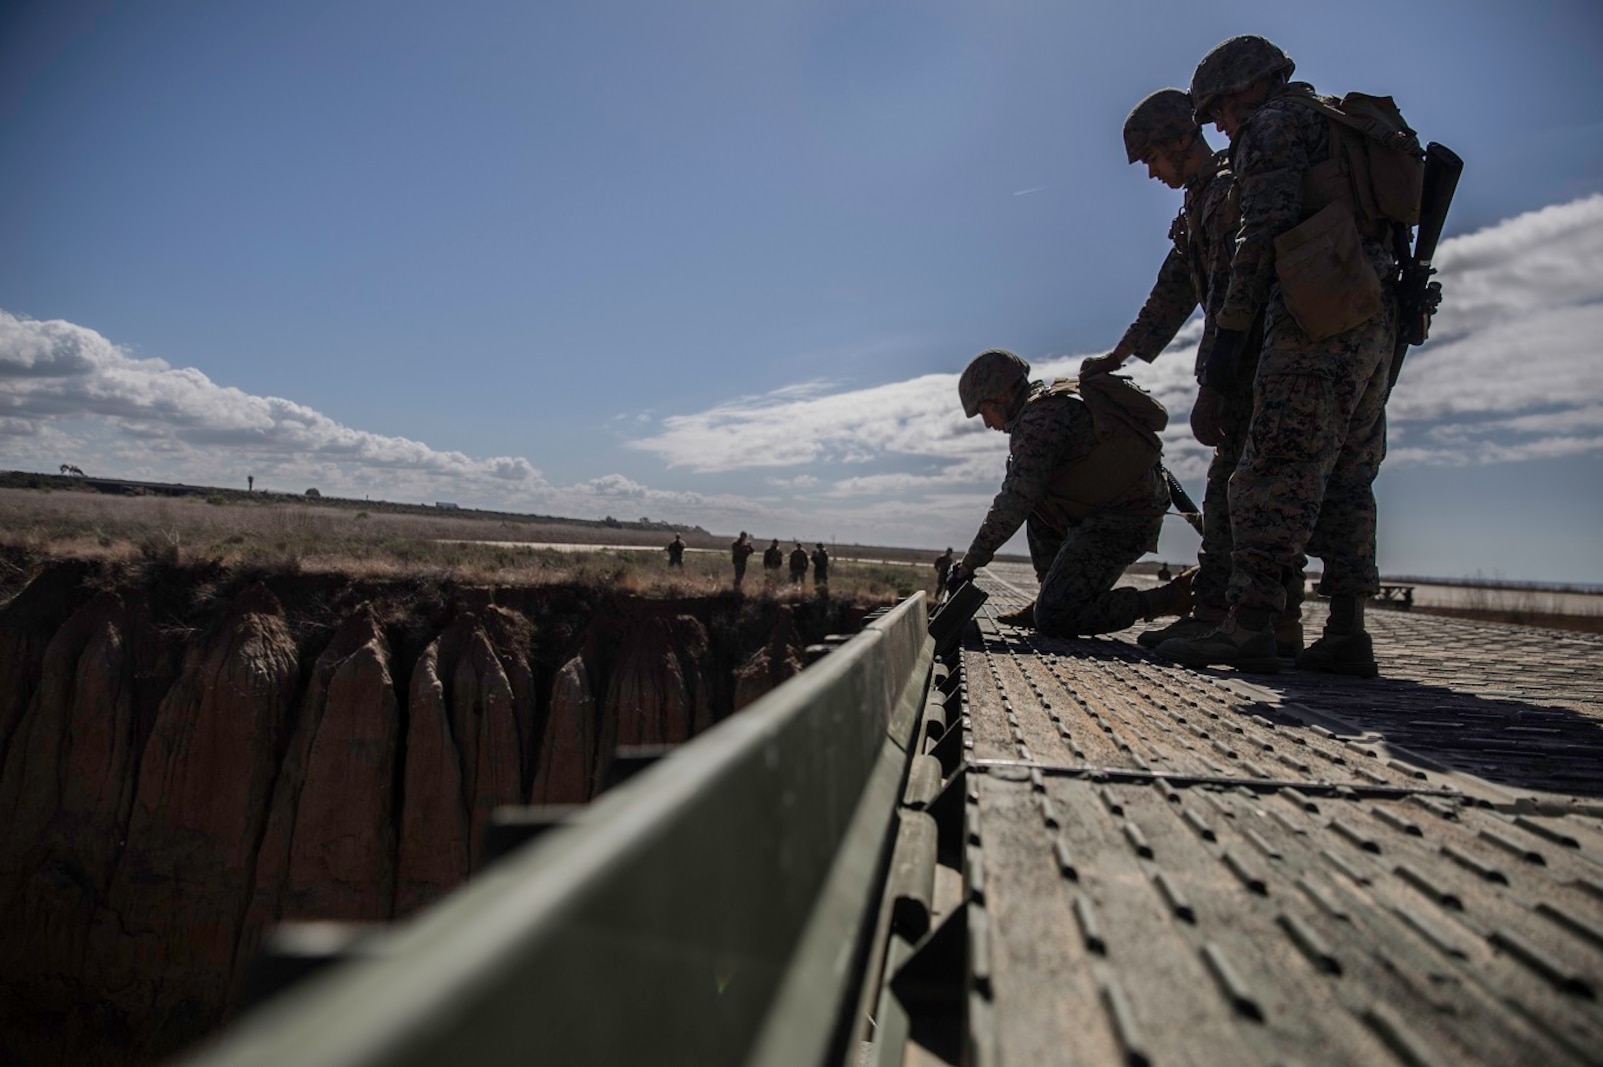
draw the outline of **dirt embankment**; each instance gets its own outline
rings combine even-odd
[[[116,571],[93,563],[51,565],[0,608],[0,910],[0,1062],[35,1063],[148,1063],[189,1043],[223,1021],[237,1004],[246,969],[266,927],[288,917],[384,922],[410,913],[458,885],[479,863],[479,827],[496,804],[584,802],[601,789],[618,745],[681,742],[734,712],[801,668],[801,648],[828,633],[854,630],[866,609],[832,600],[786,604],[734,595],[675,601],[628,598],[592,588],[469,588],[419,582],[359,582],[325,576],[252,576],[210,567]]]

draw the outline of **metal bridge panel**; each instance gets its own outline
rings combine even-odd
[[[1296,675],[1265,679],[1179,669],[1119,640],[1053,640],[985,620],[963,654],[973,795],[965,878],[985,932],[983,955],[971,953],[969,982],[985,1009],[970,1016],[992,1036],[1000,1063],[1591,1063],[1603,1043],[1603,826],[1595,816],[1603,753],[1596,695],[1571,682],[1572,672],[1511,668],[1514,645],[1542,651],[1566,641],[1499,628],[1469,628],[1445,640],[1441,622],[1382,620],[1406,658],[1388,666],[1399,678],[1377,684]],[[1580,673],[1598,678],[1599,644],[1577,641]]]
[[[877,817],[882,838],[901,786],[881,784],[883,815],[859,817],[865,787],[884,776],[888,726],[913,729],[931,661],[924,597],[916,595],[799,676],[597,801],[567,828],[551,832],[369,948],[370,955],[312,980],[255,1013],[192,1062],[210,1065],[514,1063],[738,1063],[745,1057],[804,935],[811,945],[851,942],[870,906],[876,866],[864,827]],[[828,1035],[850,989],[845,966],[828,975],[838,984],[787,1002],[789,1021]]]

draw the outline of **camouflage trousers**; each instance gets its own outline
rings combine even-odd
[[[1198,555],[1199,566],[1192,585],[1194,601],[1193,615],[1204,618],[1222,618],[1228,610],[1228,589],[1231,576],[1233,541],[1228,486],[1245,446],[1253,408],[1253,383],[1250,376],[1243,375],[1244,381],[1226,397],[1222,421],[1224,438],[1216,448],[1208,470],[1203,507],[1203,533]],[[1281,576],[1286,598],[1281,619],[1300,620],[1305,586],[1305,556],[1299,556],[1295,564]]]
[[[1264,347],[1254,383],[1254,409],[1239,462],[1229,480],[1228,497],[1233,543],[1229,599],[1236,607],[1282,612],[1286,605],[1285,574],[1301,565],[1306,551],[1316,551],[1324,561],[1321,594],[1368,596],[1379,590],[1375,554],[1376,511],[1372,486],[1386,451],[1385,403],[1397,312],[1390,298],[1370,321],[1320,343],[1310,340],[1286,311],[1276,292],[1269,304]]]
[[[1064,532],[1054,530],[1032,516],[1026,525],[1031,557],[1041,584],[1034,611],[1036,628],[1044,633],[1061,636],[1107,633],[1128,628],[1143,616],[1138,589],[1130,587],[1113,588],[1126,569],[1155,545],[1162,526],[1162,514],[1146,517],[1100,514],[1083,519]]]

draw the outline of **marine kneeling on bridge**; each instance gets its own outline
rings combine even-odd
[[[1155,589],[1114,586],[1130,565],[1156,546],[1170,498],[1158,435],[1169,419],[1161,404],[1126,378],[1105,374],[1089,380],[1030,381],[1028,362],[1010,352],[994,348],[974,358],[960,377],[959,394],[966,415],[1010,436],[1010,455],[1003,485],[967,552],[951,571],[953,585],[972,577],[1023,524],[1040,589],[1034,605],[1005,620],[1031,624],[1044,633],[1066,636],[1114,632],[1159,616],[1184,614],[1189,606],[1189,574]]]

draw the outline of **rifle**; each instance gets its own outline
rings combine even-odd
[[[1429,279],[1436,273],[1432,261],[1464,164],[1453,151],[1438,143],[1432,142],[1427,146],[1418,233],[1412,253],[1402,256],[1401,272],[1397,287],[1400,313],[1396,343],[1389,373],[1388,392],[1395,386],[1408,347],[1421,345],[1427,339],[1431,320],[1441,302],[1442,292],[1440,283]],[[1406,254],[1406,232],[1401,239]]]
[[[1172,501],[1181,517],[1189,523],[1200,536],[1205,534],[1202,511],[1189,495],[1174,474],[1165,467],[1159,466],[1169,489]]]

